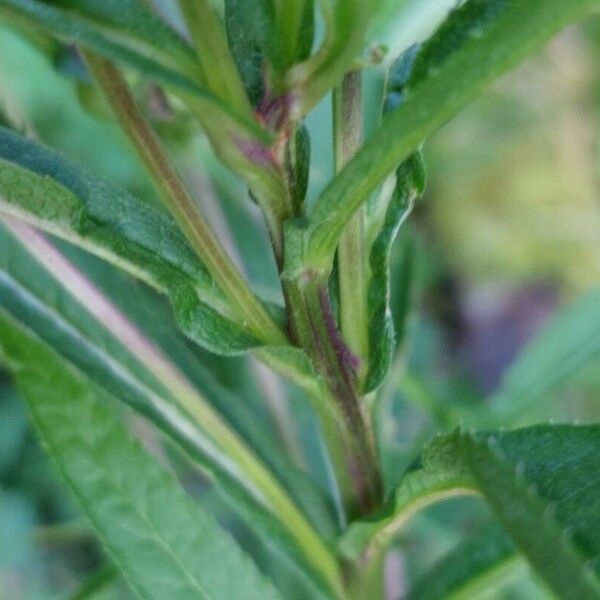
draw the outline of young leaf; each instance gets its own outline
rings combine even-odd
[[[40,0],[0,0],[0,11],[16,20],[42,29],[48,33],[69,42],[77,42],[89,47],[117,61],[126,63],[139,70],[151,79],[188,92],[201,93],[202,75],[192,49],[171,29],[162,21],[150,12],[143,0],[56,0],[51,3]]]
[[[386,208],[383,224],[371,246],[369,258],[370,274],[368,290],[369,324],[369,368],[365,385],[366,391],[371,391],[380,385],[390,368],[394,357],[396,346],[396,336],[390,304],[391,297],[389,263],[392,246],[400,228],[412,210],[415,200],[423,194],[425,186],[425,171],[421,151],[416,151],[395,172],[395,188]],[[404,95],[406,83],[409,79],[417,47],[413,47],[400,56],[390,70],[384,108],[384,114],[401,104]]]
[[[386,547],[392,534],[418,509],[449,496],[470,493],[481,494],[491,507],[501,525],[533,567],[560,598],[597,599],[600,595],[600,481],[598,476],[597,459],[600,449],[600,426],[548,426],[531,427],[510,432],[467,433],[460,431],[437,437],[426,447],[422,457],[423,469],[406,475],[385,512],[367,522],[353,524],[342,541],[342,547],[349,556],[367,556]]]
[[[353,69],[355,62],[363,48],[367,27],[381,0],[327,0],[320,3],[326,29],[324,40],[316,53],[305,61],[290,69],[286,78],[286,86],[293,91],[295,104],[294,111],[296,117],[301,117],[311,110],[329,90],[339,84],[345,74]]]
[[[151,420],[193,459],[211,477],[226,500],[257,533],[262,540],[275,547],[281,559],[290,563],[309,584],[323,587],[318,570],[327,563],[327,554],[319,559],[319,568],[311,567],[311,558],[322,552],[311,544],[322,545],[304,519],[268,471],[215,411],[209,403],[139,330],[83,276],[36,232],[12,223],[9,228],[21,243],[16,242],[5,230],[0,230],[0,300],[11,315],[23,322],[65,359],[75,365],[94,382]],[[307,500],[311,510],[320,509],[318,496],[311,492],[310,482],[305,482],[304,489],[292,488],[300,502]],[[208,386],[213,399],[224,394],[204,371],[204,384]],[[281,458],[276,463],[293,476],[296,470]],[[302,550],[303,541],[309,542],[310,549]]]
[[[558,387],[563,382],[586,366],[600,360],[600,288],[596,288],[583,295],[554,318],[533,339],[510,367],[504,377],[499,391],[494,394],[490,401],[493,419],[503,423],[513,420]]]
[[[28,402],[34,422],[46,448],[84,512],[88,516],[114,562],[140,596],[151,598],[278,598],[274,588],[262,578],[255,567],[232,540],[199,505],[192,503],[172,476],[133,439],[104,397],[84,376],[68,366],[50,349],[0,311],[1,350],[12,368],[19,389]]]
[[[242,77],[246,90],[251,101],[254,106],[258,105],[264,93],[265,63],[265,55],[270,56],[273,52],[273,32],[275,16],[273,2],[269,0],[225,0],[225,20],[229,46]]]
[[[599,0],[546,0],[471,0],[451,14],[447,22],[431,40],[423,45],[403,103],[386,117],[380,127],[370,137],[356,156],[323,192],[315,204],[305,236],[308,246],[304,262],[314,268],[330,270],[335,249],[346,224],[379,184],[427,138],[471,101],[490,82],[513,67],[526,56],[539,48],[559,30],[600,5]],[[287,270],[295,273],[300,266],[290,265]]]
[[[278,36],[278,50],[281,55],[281,70],[288,68],[297,62],[307,59],[311,53],[314,35],[314,19],[315,4],[314,0],[276,0],[276,32]]]

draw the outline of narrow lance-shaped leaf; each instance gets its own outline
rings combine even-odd
[[[122,269],[167,295],[171,301],[178,326],[191,340],[217,354],[236,355],[254,349],[260,359],[277,372],[309,392],[314,399],[321,398],[311,363],[303,351],[293,346],[265,346],[230,317],[222,296],[170,217],[163,212],[139,201],[123,190],[91,175],[56,153],[13,132],[0,128],[0,214],[11,215],[77,245]],[[278,307],[272,306],[275,316],[281,314]]]
[[[307,557],[320,554],[318,548],[305,553],[301,549],[303,541],[320,543],[299,512],[252,450],[233,432],[202,395],[196,391],[186,378],[93,284],[36,232],[12,221],[8,228],[20,243],[13,240],[6,230],[0,230],[0,299],[6,310],[22,321],[63,357],[83,371],[90,379],[150,419],[192,458],[211,477],[226,500],[266,543],[275,547],[283,560],[295,565],[302,577],[319,589],[322,585]],[[318,497],[304,495],[311,487],[305,487],[296,498],[309,501],[310,510],[318,509]],[[223,394],[211,380],[205,382],[211,394]],[[326,556],[319,561],[327,565]],[[292,476],[295,468],[288,467]]]
[[[387,205],[383,222],[371,246],[369,259],[370,273],[368,290],[369,326],[369,368],[365,385],[366,391],[370,391],[379,386],[388,372],[393,361],[396,347],[396,336],[391,308],[390,259],[393,243],[401,226],[409,215],[417,198],[425,191],[425,172],[421,152],[417,151],[401,164],[395,172],[395,188]],[[388,112],[401,104],[404,94],[404,88],[410,75],[417,48],[413,47],[400,56],[390,70],[383,113]]]
[[[89,518],[114,562],[140,596],[148,598],[278,598],[274,588],[263,579],[256,568],[235,543],[199,505],[192,503],[172,476],[133,439],[99,390],[78,372],[66,365],[56,354],[0,309],[0,346],[14,373],[18,388],[27,401],[39,435],[83,511]]]
[[[233,321],[222,295],[212,281],[204,265],[198,260],[172,218],[162,211],[136,199],[126,192],[84,171],[54,152],[7,130],[0,130],[0,212],[16,216],[80,246],[117,265],[169,296],[180,326],[191,338],[211,351],[224,354],[238,354],[260,345],[259,341]]]
[[[159,82],[194,93],[202,93],[202,75],[197,61],[191,48],[170,27],[149,11],[147,5],[141,0],[76,0],[58,0],[51,3],[38,0],[0,0],[0,11],[10,17],[42,29],[50,34],[71,42],[79,42],[118,61],[126,63]]]
[[[392,535],[417,510],[446,497],[474,492],[483,496],[506,532],[531,565],[560,598],[597,599],[600,595],[600,481],[597,465],[600,452],[600,426],[557,426],[547,425],[506,432],[467,433],[460,431],[437,437],[426,447],[422,457],[423,468],[406,476],[383,513],[363,522],[352,525],[342,541],[342,548],[347,555],[357,557],[379,552],[389,544]]]
[[[201,67],[206,88],[218,98],[222,100],[229,106],[234,107],[243,114],[251,111],[251,106],[245,92],[241,78],[229,49],[225,29],[222,25],[216,10],[208,0],[178,0],[179,6],[196,49],[197,57]]]
[[[314,23],[314,0],[225,0],[225,19],[230,49],[238,66],[253,105],[257,106],[261,100],[284,92],[282,78],[290,66],[307,58],[312,47]]]
[[[0,12],[19,25],[35,28],[69,43],[79,44],[115,61],[133,68],[148,78],[166,86],[182,98],[200,119],[207,131],[218,122],[221,135],[212,139],[216,149],[228,162],[229,166],[248,165],[247,148],[253,148],[265,152],[271,140],[266,130],[259,126],[250,111],[223,101],[210,92],[196,56],[189,46],[166,24],[151,12],[143,0],[108,1],[98,0],[45,2],[41,0],[0,0]],[[254,169],[261,172],[263,181],[276,179],[269,166],[262,169],[257,164]]]
[[[273,43],[272,38],[274,23],[274,8],[271,0],[225,0],[225,21],[228,38],[229,46],[242,78],[248,95],[254,107],[258,104],[264,95],[264,84],[265,54],[270,54]]]
[[[310,223],[303,233],[305,248],[302,261],[287,265],[289,273],[302,271],[302,265],[329,271],[337,244],[346,224],[382,181],[426,139],[472,100],[485,86],[539,48],[562,28],[600,5],[599,0],[545,0],[470,0],[454,12],[431,40],[423,45],[407,88],[405,101],[385,118],[382,124],[368,139],[359,153],[327,187],[317,201],[310,217]]]

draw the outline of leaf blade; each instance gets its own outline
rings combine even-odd
[[[486,500],[505,531],[537,572],[560,597],[596,598],[600,596],[600,515],[600,481],[597,468],[597,457],[600,452],[600,426],[541,425],[508,432],[455,432],[435,438],[425,449],[422,456],[423,468],[406,475],[386,509],[369,520],[353,524],[342,539],[341,548],[348,557],[368,556],[387,547],[393,535],[415,511],[450,495],[478,493]]]
[[[107,3],[90,0],[75,3],[64,0],[51,4],[37,0],[0,0],[0,7],[6,14],[68,41],[77,41],[113,58],[126,63],[158,81],[192,93],[202,93],[198,67],[190,48],[165,24],[149,12],[143,4],[136,0],[128,0],[124,3],[111,1]]]
[[[429,47],[433,47],[431,63],[421,67],[420,72],[428,70],[428,77],[415,77],[404,102],[384,119],[378,130],[368,138],[362,149],[346,167],[327,187],[318,199],[310,216],[311,223],[306,234],[306,259],[312,267],[330,270],[334,251],[344,227],[358,209],[381,182],[427,138],[471,101],[486,85],[513,67],[523,58],[540,47],[563,27],[583,16],[598,5],[598,0],[577,0],[567,3],[560,0],[552,0],[541,3],[536,0],[472,0],[450,15],[450,21],[463,23],[469,35],[458,41],[465,42],[457,48],[434,37],[431,42],[424,45],[421,52],[427,55]],[[439,30],[441,36],[452,35],[455,28],[447,25]],[[493,8],[499,9],[493,20],[488,17]],[[444,50],[437,54],[439,47]]]
[[[199,506],[192,503],[172,477],[134,441],[109,407],[101,401],[102,394],[93,390],[81,375],[65,366],[56,354],[16,324],[2,310],[0,317],[2,348],[14,371],[18,386],[28,402],[38,431],[72,491],[107,547],[114,561],[141,595],[151,598],[228,597],[220,592],[229,588],[237,597],[256,598],[277,598],[276,593],[234,543]],[[219,556],[217,561],[210,555],[216,551]]]
[[[330,555],[318,536],[269,471],[252,450],[212,407],[206,396],[195,390],[187,378],[118,309],[36,232],[14,223],[8,225],[17,243],[0,227],[0,300],[7,311],[34,331],[36,335],[98,385],[150,420],[192,459],[209,477],[227,502],[257,533],[263,542],[275,548],[285,564],[292,564],[300,576],[322,593],[327,578],[335,579]],[[295,480],[289,487],[295,501],[305,508],[323,514],[319,496],[307,480]],[[212,399],[225,393],[201,368],[194,356],[194,374],[204,374],[205,393]],[[296,470],[281,456],[271,463],[287,472],[285,480],[289,483]],[[260,440],[253,437],[255,447]]]

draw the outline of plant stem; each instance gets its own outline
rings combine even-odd
[[[212,230],[199,211],[170,162],[160,142],[139,111],[121,74],[112,63],[84,49],[83,55],[97,83],[104,93],[118,120],[161,192],[170,211],[179,224],[191,245],[198,254],[244,324],[258,339],[270,344],[287,344],[288,340],[263,307],[218,241]]]
[[[361,361],[358,371],[360,381],[365,376],[368,360],[369,344],[367,294],[367,264],[365,246],[365,210],[363,205],[348,223],[338,245],[338,267],[340,298],[340,325],[341,331],[350,349]],[[360,147],[362,136],[362,108],[361,75],[357,70],[346,75],[340,85],[334,89],[332,98],[334,137],[335,170],[338,174]]]
[[[348,520],[370,513],[379,505],[381,497],[381,483],[374,442],[372,434],[363,414],[359,395],[356,388],[356,378],[352,355],[338,332],[328,294],[326,282],[315,273],[309,273],[300,279],[284,282],[293,334],[299,344],[303,346],[312,360],[316,370],[323,383],[323,388],[327,398],[322,398],[319,413],[321,424],[338,484],[341,499]]]

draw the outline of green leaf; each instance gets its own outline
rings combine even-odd
[[[370,273],[368,289],[369,329],[369,368],[365,384],[366,392],[371,391],[379,386],[389,371],[394,358],[396,347],[396,335],[391,307],[390,256],[393,244],[400,228],[411,212],[417,198],[423,194],[425,187],[425,171],[421,151],[416,151],[396,169],[394,190],[385,210],[383,222],[371,246],[369,258]],[[411,48],[398,59],[392,67],[388,79],[384,111],[387,112],[401,103],[407,81],[410,76],[415,50]]]
[[[86,579],[78,590],[68,598],[71,600],[87,600],[98,597],[105,590],[118,581],[119,573],[111,563],[104,563]]]
[[[344,75],[355,68],[355,62],[363,49],[368,26],[381,0],[324,0],[320,5],[326,28],[325,36],[317,52],[305,61],[290,69],[285,85],[297,95],[295,110],[298,116],[303,116],[315,106],[327,92],[340,83]]]
[[[415,600],[453,600],[477,598],[492,590],[498,593],[501,588],[523,571],[523,560],[505,534],[494,526],[484,533],[468,539],[449,552],[433,565],[429,571],[419,578],[411,588],[410,597]]]
[[[277,598],[277,594],[228,535],[196,504],[192,503],[172,476],[134,440],[100,391],[78,372],[70,368],[51,350],[1,311],[0,324],[2,350],[13,370],[19,390],[27,400],[36,427],[47,450],[54,460],[69,487],[105,545],[113,561],[125,575],[129,584],[144,598],[229,598]]]
[[[417,149],[419,145],[478,95],[483,88],[496,78],[509,70],[528,55],[537,50],[562,28],[599,6],[598,0],[546,0],[470,0],[452,14],[436,35],[422,47],[406,91],[404,102],[384,119],[381,125],[369,138],[354,158],[327,187],[315,204],[305,236],[309,247],[306,252],[306,262],[314,268],[330,270],[335,249],[346,224],[382,181]],[[300,267],[291,264],[289,269],[295,271]]]
[[[451,434],[437,437],[426,447],[422,458],[423,468],[405,477],[384,512],[364,522],[352,525],[342,541],[342,548],[348,556],[367,556],[386,547],[395,531],[417,510],[446,497],[468,493],[478,493],[487,501],[499,522],[531,565],[560,598],[596,599],[600,597],[600,479],[596,462],[600,451],[600,426],[544,425],[507,432],[466,433],[458,430]]]
[[[600,288],[596,288],[578,298],[574,303],[556,316],[528,344],[504,376],[500,389],[489,401],[493,420],[504,423],[515,420],[520,414],[541,401],[564,382],[588,365],[600,360]]]
[[[307,59],[312,48],[314,28],[314,0],[225,0],[225,18],[230,48],[243,78],[249,96],[256,107],[268,92],[271,97],[275,87],[275,93],[280,91],[281,84],[280,80],[294,63]]]
[[[201,72],[192,50],[171,28],[149,11],[145,3],[140,0],[56,0],[50,3],[38,0],[0,0],[0,11],[20,22],[30,24],[66,41],[80,43],[119,62],[124,62],[157,81],[188,92],[201,93]]]
[[[310,168],[311,146],[310,135],[306,126],[302,124],[295,131],[286,150],[286,167],[288,171],[288,179],[290,183],[292,202],[293,202],[295,214],[304,214],[305,210],[305,203],[308,186]]]
[[[222,295],[170,216],[161,210],[138,200],[125,191],[88,173],[54,152],[7,130],[0,129],[0,212],[16,216],[106,259],[169,296],[180,328],[192,339],[212,352],[228,355],[239,354],[261,345],[259,341],[232,320]]]
[[[276,548],[279,558],[294,567],[302,578],[322,592],[321,567],[327,568],[328,554],[321,555],[319,566],[310,563],[325,549],[310,527],[271,474],[210,405],[206,397],[194,390],[190,383],[141,332],[84,277],[35,231],[13,224],[11,228],[19,243],[0,228],[0,301],[13,316],[22,321],[64,358],[76,366],[94,382],[148,418],[199,464],[215,483],[226,500],[257,533],[263,542]],[[320,500],[309,481],[299,478],[289,487],[308,510],[322,511]],[[203,379],[204,388],[222,409],[224,400],[231,407],[232,401],[203,368],[195,362],[195,374]],[[275,465],[288,471],[287,483],[297,471],[276,453]],[[170,343],[168,350],[181,358],[181,350]],[[311,546],[303,549],[304,541]]]
[[[314,18],[315,4],[314,0],[275,0],[276,11],[276,24],[275,29],[278,39],[278,53],[282,57],[273,59],[275,66],[279,66],[281,72],[289,68],[296,63],[308,58],[312,49],[314,34]]]
[[[390,306],[391,294],[390,269],[389,261],[393,243],[401,226],[412,210],[415,200],[423,193],[425,185],[425,170],[420,153],[415,153],[396,170],[396,186],[386,212],[384,223],[370,250],[370,277],[368,291],[369,321],[369,369],[365,386],[367,391],[371,391],[380,385],[389,371],[396,351],[396,335],[393,317]]]
[[[262,99],[264,92],[264,59],[273,53],[273,35],[275,12],[272,0],[225,0],[225,20],[229,44],[230,48],[242,77],[247,93],[252,103],[255,107]]]

